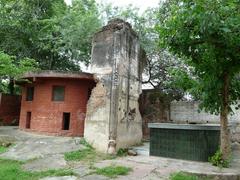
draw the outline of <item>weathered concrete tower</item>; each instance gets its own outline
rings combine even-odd
[[[145,54],[143,50],[141,50],[138,38],[136,34],[132,29],[130,24],[119,19],[114,19],[105,26],[100,31],[96,33],[93,39],[92,50],[91,69],[95,76],[97,83],[96,87],[93,90],[90,98],[88,102],[85,124],[84,136],[88,142],[92,144],[96,149],[103,152],[114,153],[120,148],[124,148],[139,143],[142,137],[142,121],[139,109],[138,99],[141,92],[141,83],[143,67],[145,60]]]

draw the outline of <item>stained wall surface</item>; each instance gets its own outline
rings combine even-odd
[[[94,147],[103,152],[107,152],[111,153],[120,148],[124,148],[141,142],[142,136],[142,121],[139,109],[138,99],[141,92],[141,78],[144,62],[144,52],[141,50],[138,37],[129,24],[121,20],[114,20],[109,22],[103,29],[94,35],[92,49],[91,70],[95,75],[95,79],[98,81],[96,86],[93,91],[87,107],[87,113],[84,136]]]

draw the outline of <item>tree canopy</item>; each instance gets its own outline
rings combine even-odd
[[[8,93],[13,94],[14,92],[14,87],[13,80],[19,78],[25,73],[29,71],[33,71],[38,69],[38,65],[36,61],[32,59],[27,58],[21,59],[17,61],[15,56],[11,56],[0,51],[0,92],[4,92],[5,93],[10,92]],[[6,88],[6,82],[5,83],[1,81],[9,81],[10,82],[8,88]]]
[[[74,0],[72,6],[67,6],[63,0],[38,0],[34,1],[28,0],[21,0],[17,1],[3,0],[0,4],[0,50],[10,55],[13,55],[17,58],[32,58],[39,62],[40,69],[60,70],[69,71],[81,70],[78,63],[81,61],[88,63],[90,58],[91,46],[91,38],[96,29],[100,27],[100,20],[98,17],[98,10],[94,0],[88,1]]]
[[[160,21],[159,14],[159,8],[149,8],[144,11],[141,14],[139,9],[131,5],[124,8],[113,7],[109,5],[104,8],[105,19],[109,19],[117,17],[122,19],[130,23],[135,31],[137,32],[141,45],[146,52],[147,58],[147,65],[144,71],[143,84],[146,84],[148,87],[153,88],[160,92],[163,95],[168,96],[169,100],[178,99],[176,100],[182,99],[184,95],[184,91],[173,83],[174,79],[171,72],[175,68],[179,70],[185,71],[187,67],[186,67],[182,61],[177,61],[178,58],[169,52],[167,49],[159,47],[159,36],[158,32],[155,27]]]
[[[238,0],[221,0],[217,1],[207,0],[194,1],[186,0],[185,1],[178,0],[174,1],[166,1],[162,8],[165,11],[164,18],[158,26],[157,29],[159,33],[160,45],[165,48],[168,48],[170,51],[184,59],[186,64],[192,67],[194,78],[188,78],[195,82],[193,89],[197,92],[202,104],[202,108],[212,113],[220,113],[222,129],[221,130],[221,149],[225,159],[230,150],[229,134],[227,129],[228,124],[227,117],[231,109],[231,104],[236,104],[240,97],[240,86],[238,78],[240,67],[239,61],[240,57],[240,5]]]

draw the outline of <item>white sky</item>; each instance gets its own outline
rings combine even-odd
[[[159,0],[96,0],[99,4],[100,2],[105,3],[111,3],[115,6],[117,6],[121,7],[126,6],[130,4],[131,4],[136,7],[140,8],[141,11],[143,11],[149,7],[156,7],[158,4]]]
[[[141,10],[139,11],[142,12],[148,8],[151,7],[157,7],[160,0],[96,0],[97,3],[108,4],[110,3],[114,6],[123,7],[128,5],[131,4],[135,7],[137,7]],[[90,66],[88,67],[85,66],[84,63],[80,63],[80,66],[83,71],[87,72],[91,72],[90,70]],[[143,89],[153,89],[151,88],[153,87],[148,84],[144,84],[143,87]],[[71,3],[72,0],[66,0],[64,1],[68,4],[72,4]]]
[[[130,4],[131,4],[136,7],[140,8],[141,11],[143,11],[147,9],[149,7],[156,7],[158,5],[159,1],[160,0],[96,0],[97,3],[101,3],[105,4],[110,3],[114,6],[118,6],[121,7],[126,6]],[[68,4],[70,4],[72,0],[66,0],[64,1]]]

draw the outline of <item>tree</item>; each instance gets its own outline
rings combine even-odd
[[[102,26],[99,11],[95,0],[73,0],[72,5],[68,7],[67,12],[61,21],[61,28],[60,32],[62,37],[62,41],[64,45],[62,48],[62,50],[67,57],[72,61],[79,62],[84,62],[86,66],[89,64],[91,55],[91,50],[92,38],[95,32]]]
[[[10,55],[16,56],[17,60],[25,57],[32,58],[39,62],[40,69],[54,70],[75,71],[80,71],[79,62],[83,62],[88,63],[90,59],[91,47],[91,42],[92,36],[101,25],[96,4],[94,0],[74,0],[71,6],[67,6],[63,0],[21,0],[17,1],[7,0],[0,1],[0,50],[1,50]]]
[[[216,1],[208,0],[201,0],[197,1],[185,0],[184,1],[178,0],[172,1],[168,0],[160,9],[160,11],[164,11],[164,18],[157,27],[159,33],[160,43],[162,47],[168,48],[174,53],[185,59],[185,63],[192,67],[195,76],[196,92],[199,92],[199,97],[202,101],[201,107],[207,111],[220,114],[221,130],[221,151],[225,160],[227,159],[230,153],[230,140],[228,128],[228,116],[231,111],[231,105],[236,103],[240,96],[239,81],[237,79],[240,69],[240,30],[240,8],[239,1],[235,0],[220,0]]]
[[[173,79],[174,80],[169,70],[173,68],[177,68],[180,70],[186,70],[186,66],[182,62],[177,60],[177,57],[168,52],[168,50],[159,48],[158,43],[158,33],[155,28],[155,27],[160,21],[158,14],[158,9],[154,8],[150,8],[141,13],[138,8],[131,5],[124,8],[113,7],[110,5],[106,5],[103,9],[102,14],[106,15],[102,18],[106,21],[113,18],[120,18],[130,23],[135,31],[136,31],[139,37],[141,45],[146,52],[147,58],[147,65],[144,71],[143,85],[144,83],[167,96],[170,100],[175,99],[180,100],[184,95],[184,91],[180,88],[172,84]]]
[[[18,1],[4,0],[0,2],[0,20],[1,24],[0,29],[0,50],[12,56],[16,56],[17,59],[27,58],[31,58],[35,59],[39,62],[41,69],[50,69],[52,64],[48,62],[52,59],[58,59],[59,53],[56,49],[56,45],[59,41],[59,36],[57,36],[57,30],[58,18],[61,17],[65,10],[66,6],[63,0],[38,0],[34,1],[30,0],[20,0]]]
[[[16,62],[16,57],[12,56],[11,56],[0,51],[0,84],[1,86],[0,91],[4,91],[2,89],[2,85],[3,87],[5,83],[2,80],[9,81],[9,92],[10,94],[14,94],[14,79],[18,79],[19,78],[25,73],[29,71],[32,71],[37,70],[37,66],[38,66],[35,60],[27,58],[22,59]]]

